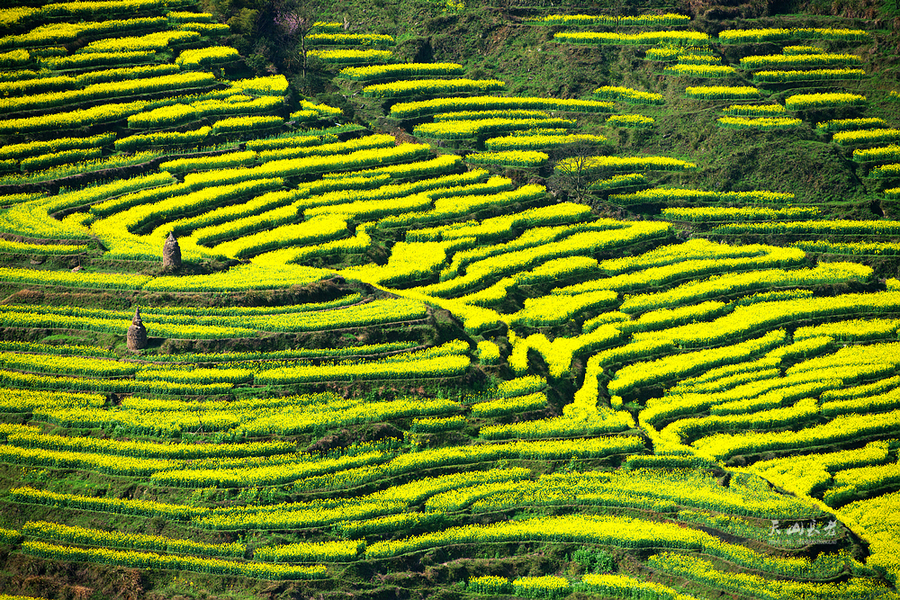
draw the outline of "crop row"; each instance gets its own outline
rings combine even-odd
[[[797,127],[802,124],[802,120],[798,118],[766,117],[753,118],[739,117],[723,117],[716,120],[719,126],[732,129],[740,129],[779,130]]]
[[[161,444],[153,442],[135,441],[122,441],[85,437],[72,437],[26,432],[7,436],[8,445],[29,448],[40,448],[59,451],[85,452],[146,458],[196,459],[200,458],[227,457],[266,456],[296,452],[296,446],[287,442],[255,442],[247,444]]]
[[[660,105],[664,103],[664,97],[660,94],[652,93],[619,86],[603,86],[594,90],[594,95],[602,99],[616,100],[628,103]]]
[[[665,208],[661,210],[663,218],[679,221],[713,222],[722,221],[791,220],[801,218],[815,218],[819,213],[819,209],[812,207],[791,207],[776,209],[760,207],[743,207],[739,208],[717,207]]]
[[[716,233],[725,233],[757,234],[761,233],[772,234],[787,234],[846,235],[850,234],[867,235],[895,235],[900,229],[900,223],[888,220],[882,221],[823,220],[825,221],[805,221],[754,223],[739,223],[720,225],[715,228]]]
[[[608,139],[603,136],[587,134],[555,135],[543,135],[539,133],[511,135],[487,139],[484,144],[487,151],[520,150],[539,150],[574,145],[601,145],[606,143]]]
[[[362,81],[366,82],[380,79],[429,76],[454,76],[464,74],[463,66],[456,63],[403,63],[405,64],[373,65],[344,68],[339,72],[339,76],[354,81]]]
[[[667,552],[651,556],[648,563],[651,567],[664,573],[694,581],[704,585],[734,593],[768,600],[795,599],[814,597],[842,600],[875,598],[884,593],[882,587],[874,581],[863,578],[856,578],[844,583],[813,583],[791,580],[775,580],[754,574],[744,573],[726,572],[716,569],[712,562],[702,558]]]
[[[571,112],[600,113],[611,112],[614,105],[610,102],[590,100],[544,98],[536,97],[508,97],[478,96],[467,98],[441,98],[412,102],[398,103],[391,106],[390,116],[399,119],[411,119],[446,112],[477,110],[533,109],[550,111]]]
[[[178,102],[138,112],[129,116],[127,120],[129,129],[153,129],[171,127],[194,122],[204,117],[226,115],[245,115],[249,113],[269,112],[283,105],[283,99],[278,96],[265,96],[254,99],[239,95],[234,95],[221,99],[211,99],[199,100],[189,103]]]
[[[381,98],[398,98],[423,95],[456,95],[464,93],[482,93],[499,90],[505,88],[505,83],[499,80],[491,79],[478,79],[457,78],[453,79],[418,79],[394,81],[387,83],[366,85],[362,90],[362,95],[366,97]]]
[[[246,551],[246,545],[241,543],[218,543],[214,544],[197,542],[191,540],[170,538],[162,536],[109,531],[70,526],[43,521],[29,521],[22,528],[23,535],[72,544],[148,550],[178,554],[194,554],[243,558]]]
[[[755,43],[777,41],[787,41],[811,39],[816,40],[827,40],[856,41],[865,39],[869,34],[865,30],[826,28],[760,28],[756,29],[726,30],[719,33],[718,38],[721,43]]]
[[[776,203],[781,204],[794,200],[794,194],[790,193],[763,191],[733,192],[722,192],[676,188],[652,188],[646,190],[625,194],[613,194],[608,197],[611,202],[623,204],[631,204],[657,202],[684,201],[689,202],[729,202]]]
[[[167,27],[167,19],[161,15],[156,17],[140,17],[128,19],[109,19],[92,21],[88,20],[77,23],[54,23],[35,28],[23,34],[0,37],[0,48],[11,47],[44,46],[59,43],[73,42],[84,36],[94,36],[108,34],[121,34],[131,31]],[[34,17],[41,13],[33,13],[29,16]]]
[[[158,554],[146,552],[109,550],[104,548],[86,549],[63,546],[34,541],[27,541],[22,544],[22,552],[42,558],[70,562],[89,562],[115,566],[139,568],[169,569],[179,571],[188,571],[277,580],[299,580],[318,579],[326,576],[326,569],[323,565],[311,566],[291,566],[266,563],[227,561],[220,559]]]
[[[796,70],[784,71],[772,70],[758,71],[753,74],[753,81],[756,83],[789,83],[803,81],[822,81],[862,79],[866,74],[864,70],[860,69],[813,69],[800,71]]]
[[[450,120],[416,125],[412,133],[424,137],[442,139],[470,139],[482,135],[502,132],[559,128],[572,128],[576,126],[576,121],[572,119],[555,118],[529,119],[499,118],[481,119],[468,121],[462,120]]]
[[[588,171],[602,171],[606,170],[615,171],[629,170],[636,171],[653,170],[682,172],[696,170],[697,165],[690,162],[663,156],[638,156],[630,157],[608,156],[594,156],[580,162],[577,158],[567,158],[558,162],[555,169],[560,172],[565,173],[580,169]]]
[[[593,27],[597,26],[614,27],[630,27],[657,26],[662,27],[685,24],[690,20],[689,16],[673,13],[649,14],[631,16],[611,15],[587,15],[581,14],[571,15],[553,14],[528,22],[533,25],[570,26],[577,27]]]
[[[659,31],[634,34],[607,32],[562,32],[554,34],[554,39],[560,42],[578,44],[605,44],[628,45],[647,45],[668,44],[688,46],[694,44],[703,44],[709,41],[709,35],[696,31],[673,31]]]
[[[307,51],[307,56],[316,58],[326,63],[347,64],[369,64],[387,61],[393,56],[393,52],[388,50],[360,49],[351,49],[322,50],[312,49]]]

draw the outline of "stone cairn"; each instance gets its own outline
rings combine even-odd
[[[140,315],[139,309],[137,308],[130,327],[128,328],[126,337],[127,341],[127,349],[134,351],[144,349],[148,347],[148,339],[147,332]]]
[[[171,231],[163,246],[163,268],[167,270],[172,270],[180,268],[182,261],[180,247],[174,235]]]

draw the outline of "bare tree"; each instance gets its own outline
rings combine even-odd
[[[596,177],[591,166],[592,159],[598,155],[598,147],[588,142],[578,142],[568,146],[561,153],[549,182],[551,186],[566,194],[569,199],[580,203],[593,204],[590,186]]]

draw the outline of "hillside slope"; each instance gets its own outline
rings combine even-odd
[[[0,8],[0,259],[0,545],[0,593],[17,598],[677,598],[897,598],[900,485],[900,285],[898,281],[900,150],[889,13],[850,4],[833,9],[757,5],[623,6],[579,16],[575,6],[475,6],[458,2],[385,4],[195,3],[191,0],[101,0]]]

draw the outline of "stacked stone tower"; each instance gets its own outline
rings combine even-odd
[[[170,233],[164,244],[163,251],[163,269],[170,270],[178,269],[181,265],[182,261],[180,247],[173,233]]]
[[[148,344],[148,338],[146,329],[142,321],[139,309],[137,308],[130,327],[128,328],[126,337],[127,341],[127,348],[133,351],[147,348]]]

